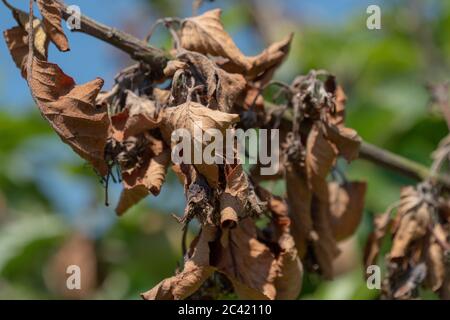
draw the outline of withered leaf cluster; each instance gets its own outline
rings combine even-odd
[[[90,164],[106,183],[113,174],[113,168],[119,169],[123,190],[115,211],[120,215],[150,194],[157,196],[163,186],[168,170],[173,170],[184,186],[186,201],[185,213],[179,219],[185,226],[193,219],[200,221],[201,229],[184,256],[184,265],[172,276],[142,295],[146,299],[185,299],[204,291],[216,274],[242,299],[296,299],[300,293],[303,273],[302,259],[306,266],[328,278],[333,278],[332,263],[339,253],[337,242],[352,235],[360,222],[366,187],[365,182],[350,182],[345,179],[329,180],[330,173],[335,172],[338,156],[350,161],[357,158],[361,140],[356,132],[344,125],[345,95],[332,76],[316,72],[296,78],[286,91],[286,109],[293,114],[292,126],[279,126],[281,113],[266,112],[262,91],[270,84],[274,73],[287,56],[293,35],[271,45],[256,56],[244,56],[222,25],[220,9],[209,11],[199,16],[185,19],[177,26],[169,25],[175,40],[174,57],[164,68],[163,77],[144,63],[138,63],[123,70],[116,77],[114,87],[109,91],[101,91],[104,80],[98,79],[79,85],[59,67],[47,60],[48,45],[52,41],[60,51],[69,51],[69,44],[61,26],[61,9],[56,1],[37,1],[43,20],[34,19],[32,38],[27,14],[13,9],[18,25],[4,32],[6,43],[16,64],[27,81],[41,113],[65,143]],[[173,164],[171,157],[173,131],[182,128],[192,133],[199,122],[202,130],[215,129],[222,131],[236,127],[280,128],[282,132],[282,149],[283,159],[279,177],[285,178],[287,197],[275,196],[261,186],[257,178],[245,171],[239,162],[220,164]],[[255,222],[263,216],[271,218],[263,227],[257,226]],[[30,53],[29,41],[35,41]]]

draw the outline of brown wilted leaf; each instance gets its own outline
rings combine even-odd
[[[391,222],[391,212],[389,211],[379,215],[375,216],[374,221],[374,230],[369,236],[368,240],[366,244],[364,255],[364,259],[365,267],[376,264],[381,247],[382,241],[389,229]]]
[[[358,158],[359,154],[359,151],[362,140],[356,131],[350,128],[333,126],[328,124],[324,126],[326,133],[326,138],[330,140],[336,147],[339,152],[339,155],[343,156],[348,162],[352,161]]]
[[[192,68],[196,69],[194,73],[199,73],[207,88],[208,105],[207,106],[212,109],[217,109],[224,112],[231,112],[234,104],[236,100],[245,88],[246,82],[242,75],[229,73],[220,68],[212,61],[203,55],[195,52],[188,52],[186,51],[177,56],[179,60],[186,61]]]
[[[109,121],[106,109],[96,107],[95,100],[103,85],[103,80],[99,78],[83,85],[77,86],[72,78],[66,75],[57,65],[43,61],[35,57],[33,61],[33,72],[29,85],[32,93],[35,98],[41,112],[64,142],[70,145],[75,152],[92,164],[100,175],[105,176],[108,170],[104,158],[104,152],[108,136]]]
[[[224,29],[221,20],[221,9],[216,9],[207,12],[199,16],[189,18],[183,21],[180,32],[180,36],[181,46],[185,49],[198,52],[207,55],[226,58],[228,60],[220,66],[228,72],[242,74],[248,79],[254,79],[262,73],[266,72],[272,75],[274,69],[279,66],[287,55],[290,45],[292,39],[291,35],[280,41],[271,45],[260,54],[253,57],[247,57],[241,52],[227,32]]]
[[[326,179],[332,168],[335,164],[338,153],[337,147],[326,138],[322,127],[319,123],[315,123],[308,136],[306,147],[306,166],[309,186],[320,199],[324,201],[328,201],[328,188]]]
[[[277,260],[279,274],[275,280],[276,296],[276,300],[293,300],[298,298],[302,287],[303,266],[298,255],[298,252],[293,238],[290,233],[290,222],[288,216],[288,211],[287,204],[279,198],[272,198],[270,207],[277,211],[278,215],[275,219],[279,235],[278,243],[281,250],[281,252]]]
[[[172,277],[164,280],[147,292],[141,295],[144,300],[179,300],[187,298],[200,288],[203,282],[207,280],[214,272],[214,268],[210,264],[210,251],[209,244],[215,240],[217,232],[216,228],[211,226],[203,225],[201,232],[191,255],[184,265],[183,271]]]
[[[164,75],[168,78],[173,77],[176,71],[180,69],[185,69],[187,68],[187,64],[185,62],[178,60],[170,60],[167,64],[163,71]]]
[[[429,242],[426,248],[426,253],[427,276],[429,285],[434,292],[437,292],[441,287],[445,279],[446,271],[444,251],[441,245],[437,240],[435,236],[431,235],[429,238]],[[440,225],[436,225],[434,229],[440,228],[441,230],[436,232],[443,232],[444,239],[447,239],[445,233]]]
[[[157,88],[154,88],[153,91],[153,98],[155,102],[159,109],[161,109],[169,104],[170,94],[170,90],[165,90]]]
[[[161,119],[157,116],[156,107],[154,102],[146,98],[138,96],[131,91],[127,91],[127,95],[125,105],[125,109],[128,115],[126,122],[124,125],[123,132],[124,139],[125,139],[131,136],[135,136],[145,132],[151,129],[157,128],[160,124]]]
[[[43,19],[43,26],[46,32],[56,46],[61,51],[65,52],[70,50],[68,40],[64,32],[61,24],[62,20],[61,9],[58,4],[51,0],[37,0],[37,4],[42,15]]]
[[[241,73],[250,69],[250,63],[243,54],[225,30],[221,22],[221,9],[216,9],[214,10],[208,11],[199,16],[189,18],[183,21],[180,32],[180,36],[181,46],[185,49],[198,52],[203,54],[223,57],[228,59],[233,66],[233,72]]]
[[[289,52],[291,43],[293,38],[293,33],[292,33],[283,39],[279,41],[272,44],[261,53],[257,56],[250,58],[249,57],[252,67],[245,76],[248,79],[256,80],[261,88],[263,86],[271,80],[276,69],[282,64],[284,60],[287,56]]]
[[[337,86],[335,92],[335,111],[333,115],[331,117],[331,123],[339,128],[343,127],[344,126],[345,118],[345,107],[347,99],[347,98],[343,89],[341,86]]]
[[[400,221],[397,229],[396,229],[390,254],[390,258],[399,258],[405,256],[407,250],[411,242],[423,237],[427,233],[428,227],[431,221],[431,215],[429,205],[421,200],[420,196],[417,192],[414,194],[411,189],[405,187],[402,192],[401,202],[398,211],[398,216],[400,217]]]
[[[276,296],[276,290],[273,283],[277,275],[277,268],[274,268],[275,263],[274,256],[266,245],[257,240],[256,230],[256,226],[251,218],[247,218],[239,222],[237,227],[229,231],[229,245],[225,248],[221,248],[212,252],[214,256],[212,259],[214,265],[218,270],[226,275],[232,283],[236,293],[241,299],[274,299]]]
[[[362,217],[364,207],[365,193],[368,185],[364,182],[352,182],[346,183],[342,186],[334,182],[329,184],[329,197],[331,221],[334,236],[338,242],[352,235],[359,225]]]
[[[286,166],[286,181],[287,199],[289,206],[289,216],[291,220],[291,232],[294,238],[298,253],[301,259],[306,253],[307,243],[311,238],[313,231],[313,223],[311,213],[312,194],[307,184],[307,179],[305,175],[299,172],[293,166]]]
[[[121,215],[134,205],[146,197],[150,193],[156,196],[160,193],[161,187],[165,180],[166,173],[170,162],[170,150],[165,148],[161,153],[154,156],[144,162],[143,166],[137,168],[128,172],[127,171],[122,173],[122,177],[124,186],[119,202],[116,209],[116,214]],[[148,153],[146,157],[151,157]]]
[[[337,246],[337,242],[333,235],[333,232],[330,219],[329,206],[328,201],[321,201],[314,195],[312,205],[312,212],[313,226],[318,238],[312,238],[312,244],[314,252],[314,257],[320,269],[319,270],[322,276],[326,279],[332,279],[334,275],[333,268],[333,260],[338,256],[340,252]]]
[[[225,137],[225,130],[239,120],[239,116],[235,114],[229,114],[207,108],[200,104],[193,102],[188,102],[175,107],[166,108],[162,116],[162,123],[161,128],[164,138],[167,143],[171,144],[171,136],[174,130],[182,129],[187,130],[185,133],[189,133],[190,137],[182,137],[185,139],[190,138],[191,146],[191,163],[195,163],[193,153],[195,147],[205,146],[205,141],[202,141],[202,136],[211,129],[218,129]],[[203,162],[202,164],[194,164],[197,169],[207,180],[211,187],[217,186],[218,180],[218,169],[216,164],[207,164]]]

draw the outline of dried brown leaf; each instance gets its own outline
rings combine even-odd
[[[224,135],[226,129],[239,120],[239,116],[235,114],[229,114],[207,108],[200,104],[193,102],[188,102],[175,107],[166,108],[162,116],[162,124],[161,128],[165,141],[170,144],[172,132],[178,129],[184,129],[189,132],[192,144],[191,151],[194,152],[194,147],[205,146],[205,141],[202,140],[202,136],[210,129],[217,129]],[[203,163],[194,165],[197,169],[207,180],[211,187],[217,186],[218,180],[218,169],[216,164],[209,164]],[[192,160],[194,159],[192,153]]]
[[[217,109],[224,112],[231,112],[233,108],[233,105],[245,88],[246,82],[243,76],[239,74],[226,72],[220,68],[212,61],[203,55],[195,52],[184,52],[177,57],[181,60],[190,64],[203,79],[207,89],[208,107],[212,109]]]
[[[445,257],[443,248],[434,235],[430,236],[428,245],[426,249],[426,263],[428,272],[427,273],[428,281],[429,285],[434,292],[436,292],[441,288],[443,283],[445,279],[446,274]],[[442,233],[445,241],[447,237],[441,226],[439,224],[434,227],[437,233]]]
[[[232,39],[224,29],[221,20],[221,9],[217,9],[206,12],[199,16],[189,18],[184,21],[180,31],[180,36],[181,46],[185,49],[198,52],[207,55],[220,56],[228,59],[233,68],[232,72],[243,72],[250,69],[250,63],[236,45]]]
[[[128,114],[128,116],[125,124],[123,130],[124,139],[125,139],[131,136],[135,136],[145,132],[151,129],[157,128],[160,124],[161,119],[158,116],[154,102],[146,98],[138,96],[131,91],[127,91],[127,96],[125,104],[125,109]]]
[[[427,203],[422,203],[420,206],[413,210],[406,212],[400,211],[405,207],[400,206],[398,214],[402,217],[398,228],[395,234],[390,254],[390,259],[404,257],[410,244],[414,241],[423,237],[427,232],[431,217],[429,207]]]
[[[33,61],[33,73],[29,85],[41,112],[64,142],[70,145],[75,152],[92,164],[95,169],[104,177],[108,170],[104,158],[104,152],[108,136],[109,121],[106,108],[97,108],[95,102],[96,97],[103,85],[103,80],[99,78],[83,85],[77,86],[72,78],[66,75],[57,65],[43,61],[35,57]]]
[[[205,280],[206,281],[214,272],[214,268],[210,266],[210,243],[214,241],[218,230],[214,227],[204,225],[191,255],[184,265],[183,271],[172,277],[164,280],[147,292],[140,295],[146,300],[179,300],[187,298],[198,290]]]
[[[52,0],[37,0],[37,4],[41,13],[43,17],[43,26],[51,40],[56,45],[59,50],[64,52],[70,50],[68,40],[64,32],[61,24],[62,22],[62,15],[60,6]]]
[[[359,225],[363,214],[365,194],[368,185],[364,182],[352,182],[346,183],[342,186],[334,182],[329,184],[329,197],[331,220],[334,237],[339,241],[344,239],[352,235]]]
[[[29,48],[28,43],[28,31],[29,27],[27,21],[25,27],[19,26],[4,31],[4,36],[7,46],[16,65],[21,70],[23,78],[26,78],[26,66]],[[47,60],[48,47],[49,41],[45,32],[42,27],[41,21],[39,19],[35,19],[33,23],[34,33],[34,39],[35,55],[42,60]]]
[[[170,163],[170,149],[165,149],[159,154],[146,161],[144,165],[129,172],[123,172],[122,176],[124,187],[117,206],[116,211],[117,215],[122,215],[124,213],[130,208],[143,199],[150,193],[156,196],[160,193],[161,188],[165,180],[167,169]]]
[[[318,264],[321,275],[326,279],[332,279],[334,275],[333,268],[333,260],[338,256],[340,252],[337,246],[337,242],[333,235],[333,232],[331,224],[331,217],[329,211],[329,206],[328,201],[325,202],[320,200],[314,195],[312,210],[313,226],[318,238],[313,238],[312,243],[315,258]]]
[[[317,122],[311,130],[308,137],[306,147],[306,165],[308,180],[308,184],[321,201],[328,201],[327,194],[328,187],[327,184],[326,179],[332,168],[335,164],[338,153],[336,146],[327,139],[321,125]]]
[[[229,231],[229,245],[225,248],[222,247],[214,252],[214,266],[221,272],[226,275],[232,283],[236,293],[241,299],[274,299],[276,296],[276,290],[273,283],[277,275],[278,270],[272,253],[266,245],[257,240],[256,230],[256,226],[251,218],[247,218],[239,222],[239,226]]]
[[[336,147],[339,152],[339,155],[343,156],[349,162],[357,159],[359,155],[359,151],[362,140],[356,131],[350,128],[342,127],[337,127],[329,124],[325,126],[326,134],[326,138],[330,140]]]
[[[272,75],[274,71],[282,62],[287,55],[289,50],[292,38],[292,34],[282,40],[271,45],[260,54],[253,57],[247,57],[241,52],[227,32],[224,29],[221,20],[221,9],[215,9],[198,16],[186,19],[181,26],[180,35],[181,46],[185,49],[198,52],[207,55],[226,58],[225,62],[220,64],[223,69],[232,73],[241,73],[248,79],[254,80],[258,75],[261,81],[266,83]]]
[[[366,268],[371,265],[376,264],[380,250],[383,238],[384,238],[391,224],[391,212],[386,212],[382,214],[375,216],[374,221],[374,230],[369,236],[369,238],[366,244],[364,255],[364,261]]]
[[[291,166],[287,166],[286,171],[286,179],[287,199],[289,206],[289,216],[291,220],[291,232],[294,238],[298,253],[301,259],[306,253],[307,245],[307,241],[310,240],[313,229],[313,223],[311,213],[312,194],[307,184],[307,179],[305,175],[299,172]]]

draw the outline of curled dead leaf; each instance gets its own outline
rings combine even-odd
[[[166,108],[162,115],[162,123],[161,130],[166,143],[170,144],[179,143],[172,140],[172,134],[175,130],[182,135],[178,137],[183,141],[187,140],[191,150],[191,159],[194,160],[194,150],[197,149],[198,154],[204,155],[202,151],[206,145],[206,141],[203,141],[203,136],[209,134],[213,129],[218,130],[224,137],[226,129],[239,120],[239,116],[235,114],[229,114],[207,108],[200,104],[193,102],[188,102],[175,107]],[[218,168],[216,164],[208,164],[201,160],[202,163],[194,165],[197,169],[208,181],[211,187],[217,186],[218,182]],[[190,152],[185,149],[184,152]],[[193,160],[191,163],[195,163]]]
[[[431,221],[431,217],[430,208],[428,204],[422,200],[421,195],[416,190],[409,188],[403,188],[401,196],[400,205],[398,209],[398,214],[400,221],[398,227],[396,229],[390,254],[390,258],[399,258],[405,256],[407,249],[412,242],[423,237],[427,233],[428,227]]]
[[[188,18],[183,21],[180,31],[180,38],[181,46],[186,49],[208,55],[225,58],[226,62],[219,64],[223,69],[229,72],[242,74],[248,79],[254,79],[258,76],[267,72],[271,76],[275,68],[279,66],[287,55],[289,51],[292,35],[289,36],[282,40],[271,45],[260,54],[253,57],[247,57],[241,52],[227,32],[224,29],[221,20],[221,9],[217,9],[206,12],[199,16]],[[263,78],[269,78],[269,75]]]
[[[187,298],[200,288],[203,282],[207,280],[214,272],[214,268],[210,264],[210,243],[214,241],[218,230],[214,227],[204,225],[195,246],[192,250],[192,253],[185,263],[182,271],[176,275],[170,278],[164,280],[147,292],[141,295],[144,300],[179,300]]]
[[[150,193],[156,196],[160,193],[161,188],[165,180],[167,169],[170,163],[170,149],[164,149],[161,153],[154,156],[146,160],[142,166],[137,169],[132,170],[128,172],[123,172],[122,176],[124,187],[117,206],[116,211],[117,215],[121,215],[134,205],[146,197]],[[150,153],[146,156],[150,157]]]
[[[104,153],[109,131],[109,119],[105,108],[97,108],[95,100],[103,85],[103,80],[99,78],[83,85],[76,85],[73,79],[65,74],[57,65],[39,59],[34,57],[31,79],[29,85],[32,93],[35,98],[41,112],[64,142],[70,145],[75,152],[92,164],[100,175],[105,176],[108,170],[104,158]]]
[[[28,52],[29,48],[28,43],[28,32],[25,30],[29,30],[28,22],[24,26],[26,27],[18,26],[4,31],[4,36],[7,46],[16,65],[21,71],[22,77],[26,78],[26,67],[28,56]],[[35,19],[33,23],[34,35],[34,41],[35,55],[42,60],[47,60],[49,41],[47,35],[43,29],[40,19]]]

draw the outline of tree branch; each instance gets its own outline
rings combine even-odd
[[[80,29],[73,29],[72,32],[81,32],[87,34],[105,42],[129,54],[131,58],[148,64],[154,72],[162,74],[162,71],[166,65],[169,58],[165,51],[148,45],[147,43],[127,33],[105,25],[98,22],[85,15],[81,14],[81,18]],[[63,19],[66,21],[71,18],[71,14],[68,10],[68,6],[58,0],[54,1],[60,5]]]
[[[366,142],[361,143],[360,158],[371,162],[402,174],[413,179],[420,181],[430,179],[440,183],[446,187],[446,189],[450,189],[450,176],[446,174],[432,174],[431,170],[425,166],[409,159],[405,158]]]

